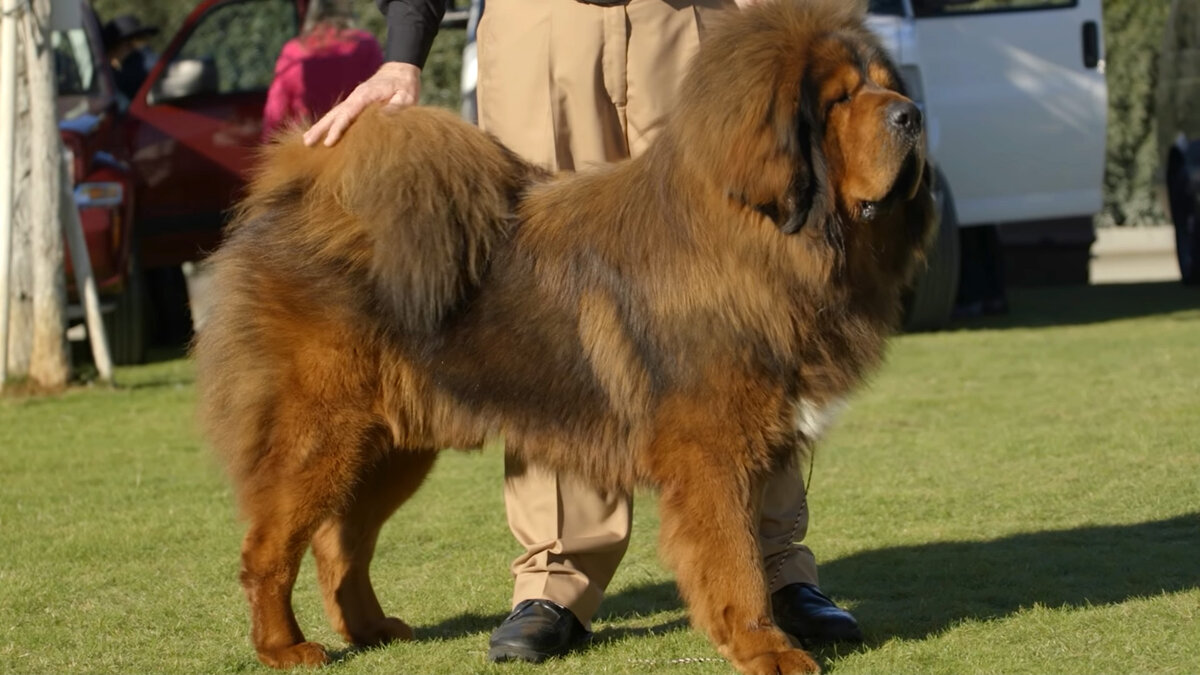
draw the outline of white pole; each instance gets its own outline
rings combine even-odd
[[[61,208],[63,216],[63,226],[73,267],[76,284],[85,311],[88,337],[92,350],[94,361],[102,381],[113,384],[113,368],[101,312],[97,288],[78,210],[70,185],[70,168],[64,154],[63,161],[62,197]]]
[[[0,171],[4,172],[0,180],[0,389],[7,382],[8,362],[11,257],[14,204],[15,165],[16,81],[17,35],[19,0],[2,0],[0,7]]]

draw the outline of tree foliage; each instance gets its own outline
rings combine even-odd
[[[91,0],[102,24],[120,14],[134,14],[146,25],[159,27],[160,31],[150,42],[157,52],[162,50],[194,6],[195,2],[177,0],[166,2],[162,0]]]
[[[1155,91],[1158,79],[1158,60],[1170,0],[1103,0],[1106,52],[1106,73],[1109,92],[1107,154],[1104,182],[1105,202],[1101,220],[1103,224],[1132,225],[1166,222],[1166,218],[1155,198],[1153,182],[1160,160],[1156,145],[1155,112]]]
[[[274,76],[274,63],[286,41],[298,33],[298,18],[291,0],[265,0],[253,3],[228,4],[212,11],[196,28],[179,53],[179,59],[211,59],[215,62],[219,93],[262,90],[268,89]]]
[[[228,15],[204,28],[211,34],[192,38],[198,44],[218,40],[225,44],[244,44],[247,48],[238,50],[214,50],[210,53],[224,53],[226,63],[217,63],[222,91],[265,88],[273,71],[274,62],[284,42],[297,28],[284,11],[255,12],[233,7],[222,11]],[[460,98],[459,74],[466,31],[456,29],[440,31],[423,73],[422,103],[458,110]],[[149,43],[156,52],[162,52],[200,0],[91,0],[102,23],[120,14],[134,14],[145,24],[159,27],[160,31]],[[386,35],[384,18],[371,0],[360,0],[359,21],[361,27],[375,34],[383,45]],[[291,7],[291,0],[277,0],[281,7]]]

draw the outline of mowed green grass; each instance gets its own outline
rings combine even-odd
[[[825,670],[840,673],[1200,673],[1200,294],[1171,283],[1015,292],[1013,314],[941,333],[903,336],[894,341],[887,365],[859,395],[816,457],[812,479],[810,545],[818,552],[824,588],[857,614],[867,634],[866,645],[817,651]],[[80,387],[53,397],[0,399],[0,673],[175,673],[264,672],[249,647],[247,613],[237,579],[240,525],[224,478],[194,429],[191,363],[177,359],[119,371],[120,388]],[[385,529],[372,573],[384,606],[417,627],[417,642],[351,652],[325,623],[308,558],[293,600],[307,635],[330,646],[338,660],[323,673],[732,673],[703,637],[689,628],[672,580],[654,553],[657,524],[652,494],[638,495],[634,542],[596,620],[596,643],[590,650],[540,666],[485,663],[487,636],[507,612],[511,587],[507,565],[517,551],[505,524],[501,492],[502,457],[496,452],[444,454],[426,486]]]

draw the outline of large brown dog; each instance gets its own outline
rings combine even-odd
[[[784,0],[735,14],[710,32],[682,90],[677,109],[652,147],[638,160],[552,180],[477,130],[438,110],[368,111],[333,149],[306,149],[295,135],[270,150],[223,248],[213,256],[216,306],[195,347],[203,414],[210,437],[227,462],[247,525],[240,576],[251,607],[252,638],[260,660],[275,667],[323,663],[325,649],[304,639],[289,600],[303,552],[313,546],[327,615],[349,642],[364,646],[413,637],[408,625],[382,612],[367,574],[380,526],[421,485],[439,449],[478,447],[487,436],[502,435],[509,453],[614,491],[648,484],[660,490],[661,546],[697,625],[743,673],[813,673],[819,667],[774,625],[754,532],[759,485],[813,441],[804,415],[846,395],[881,358],[886,338],[898,323],[901,292],[925,246],[932,214],[920,116],[879,44],[862,25],[863,8],[845,0]]]

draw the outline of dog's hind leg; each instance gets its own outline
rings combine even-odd
[[[384,614],[372,586],[369,569],[380,529],[393,512],[417,490],[434,464],[436,451],[390,450],[377,461],[361,467],[350,498],[343,508],[323,522],[312,539],[325,610],[332,625],[347,641],[357,646],[375,646],[398,640],[410,640],[413,636],[411,628],[401,620]]]
[[[303,554],[319,525],[345,503],[353,484],[359,449],[353,425],[325,424],[315,429],[310,423],[297,425],[286,432],[283,423],[275,426],[275,450],[266,453],[240,485],[243,509],[250,523],[242,545],[241,582],[250,606],[252,641],[260,661],[268,666],[284,669],[302,665],[320,665],[329,660],[321,644],[305,641],[292,609],[291,596]]]

